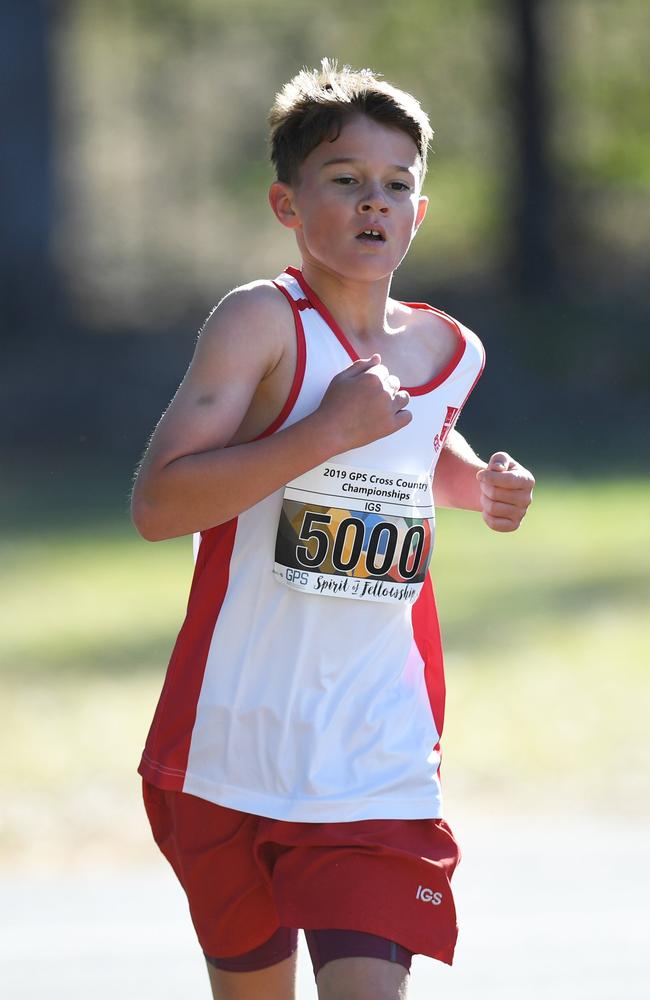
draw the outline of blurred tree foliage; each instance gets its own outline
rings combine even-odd
[[[28,293],[32,328],[54,327],[83,354],[89,333],[108,374],[120,350],[124,380],[131,364],[138,375],[148,353],[129,338],[145,331],[157,332],[168,347],[156,361],[154,400],[169,392],[172,369],[178,377],[187,354],[172,333],[196,329],[202,317],[227,288],[256,276],[271,276],[297,257],[291,237],[275,223],[265,201],[270,175],[264,122],[275,91],[303,65],[316,65],[325,54],[356,66],[368,65],[420,98],[436,131],[426,191],[431,200],[429,217],[396,279],[396,294],[429,299],[459,314],[483,333],[506,381],[516,374],[525,397],[544,399],[542,381],[552,375],[559,387],[556,410],[587,388],[627,397],[647,388],[647,236],[650,220],[650,147],[645,126],[649,87],[645,65],[650,9],[644,0],[374,0],[315,2],[291,0],[112,0],[41,0],[30,6],[32,20],[2,15],[13,60],[3,62],[5,104],[20,109],[20,96],[32,95],[29,113],[13,115],[25,139],[19,153],[26,169],[12,172],[11,205],[0,225],[7,246],[21,223],[20,206],[41,199],[33,256],[50,247],[52,270],[39,264],[37,288],[53,279],[66,310],[49,296]],[[113,412],[98,381],[77,367],[74,381],[85,385],[82,405]],[[24,333],[14,298],[11,312],[4,297],[2,323],[23,363]],[[19,64],[33,66],[35,36],[42,40],[36,74],[17,73]],[[11,274],[11,253],[3,258],[4,288],[16,287]],[[37,176],[31,168],[43,147],[48,151]],[[7,408],[15,406],[14,364]],[[620,350],[623,323],[631,350]],[[29,270],[28,249],[21,258],[20,274]]]
[[[59,251],[71,289],[87,323],[156,327],[184,319],[202,297],[208,306],[225,288],[252,275],[273,273],[294,252],[286,234],[278,230],[266,207],[265,191],[271,176],[266,154],[265,117],[274,91],[303,64],[314,65],[327,53],[354,65],[370,65],[418,96],[431,116],[437,136],[426,190],[432,200],[431,220],[417,242],[407,266],[409,276],[429,285],[498,275],[513,287],[532,269],[526,257],[529,242],[545,227],[542,268],[570,280],[588,280],[594,265],[613,289],[634,277],[635,259],[647,232],[650,149],[641,126],[648,81],[643,71],[643,24],[648,25],[648,6],[638,0],[560,2],[556,0],[411,0],[405,5],[388,0],[318,3],[204,0],[86,0],[67,3],[57,39],[60,122],[68,143],[59,147],[62,205]],[[531,54],[537,79],[529,85]]]

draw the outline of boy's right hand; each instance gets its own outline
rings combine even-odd
[[[413,414],[406,408],[410,400],[409,393],[401,388],[399,379],[382,364],[380,354],[374,354],[370,358],[358,360],[333,378],[316,413],[326,422],[327,429],[337,441],[337,453],[359,447],[391,434],[410,423]]]

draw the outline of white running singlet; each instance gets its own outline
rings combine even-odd
[[[288,484],[230,521],[201,533],[186,618],[179,633],[139,770],[148,781],[164,789],[181,790],[236,810],[296,822],[334,822],[389,818],[437,818],[442,814],[439,770],[445,691],[440,635],[428,567],[434,539],[433,472],[444,441],[483,370],[484,354],[478,337],[445,314],[427,305],[408,303],[444,319],[456,334],[457,348],[445,370],[427,384],[409,389],[412,421],[392,435],[340,455]],[[263,436],[293,424],[316,410],[332,378],[358,358],[353,347],[297,269],[289,268],[274,282],[293,309],[298,349],[297,371],[284,409]]]

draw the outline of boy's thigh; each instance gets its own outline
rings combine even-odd
[[[398,943],[376,935],[356,931],[331,929],[314,929],[305,932],[320,997],[328,1000],[396,1000],[405,996],[412,956],[410,951]]]
[[[409,972],[403,965],[377,958],[363,957],[350,957],[330,961],[320,969],[316,979],[319,1000],[404,1000],[407,996]]]
[[[222,807],[185,793],[163,791],[145,782],[143,788],[145,805],[155,840],[174,870],[186,894],[197,937],[205,955],[230,959],[262,950],[264,960],[242,967],[246,974],[288,957],[295,948],[276,938],[282,933],[268,878],[256,863],[254,849],[255,833],[260,818]],[[222,971],[239,972],[237,966],[230,965]]]
[[[377,947],[367,947],[364,940],[375,936],[336,931],[320,932],[322,945],[323,934],[333,935],[345,943],[339,951],[325,943],[328,953],[323,955],[326,964],[319,966],[315,959],[315,944],[309,941],[316,974],[316,981],[320,1000],[402,1000],[406,998],[411,954],[400,948],[400,961],[371,957],[367,954],[350,956],[349,952],[354,950],[348,944],[358,938],[361,943],[358,951],[379,954]],[[229,971],[217,967],[208,960],[208,971],[214,1000],[292,1000],[295,996],[296,970],[296,952],[291,956],[271,966],[254,971]],[[385,944],[387,949],[396,947],[390,942],[375,938],[375,942]],[[347,957],[332,957],[343,952]],[[308,932],[308,941],[315,933]]]
[[[295,996],[296,966],[296,952],[291,956],[269,967],[251,972],[231,972],[220,969],[209,963],[207,967],[214,1000],[287,1000],[292,1000]]]
[[[348,928],[354,933],[373,935],[386,942],[396,942],[412,954],[423,954],[451,965],[457,934],[456,913],[450,881],[459,857],[458,847],[448,826],[441,820],[389,820],[328,824],[272,824],[263,833],[287,848],[277,856],[273,870],[273,890],[281,925],[306,928],[309,942],[312,928]],[[391,958],[379,952],[343,950],[333,957]],[[349,942],[335,940],[336,948],[347,948]],[[331,942],[325,941],[325,949],[329,954]],[[324,932],[335,938],[339,931]]]
[[[409,970],[389,967],[404,960],[395,949],[402,948],[409,957],[419,952],[451,963],[456,934],[455,910],[449,880],[459,856],[456,843],[444,821],[367,821],[333,824],[286,823],[240,813],[184,793],[162,791],[144,783],[145,803],[156,841],[175,870],[186,892],[199,942],[216,971],[209,975],[227,997],[248,996],[243,991],[253,974],[264,972],[269,986],[274,979],[289,998],[293,995],[285,980],[293,966],[297,927],[353,927],[354,931],[306,931],[314,961],[313,936],[317,936],[315,974],[331,962],[335,970],[317,977],[325,990],[341,989],[336,967],[352,962],[349,970],[360,998],[366,980],[388,990],[387,997],[400,997]],[[388,947],[388,952],[375,948],[377,941]],[[372,948],[357,939],[374,939]]]

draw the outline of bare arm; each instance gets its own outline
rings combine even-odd
[[[504,532],[514,531],[518,528],[531,502],[535,480],[531,473],[504,452],[495,452],[488,463],[483,462],[459,433],[453,429],[449,435],[437,465],[434,480],[434,494],[438,506],[480,511],[486,524],[493,530]]]
[[[388,374],[377,355],[354,363],[333,379],[317,411],[275,435],[227,447],[240,427],[263,380],[271,377],[286,345],[287,324],[294,324],[286,303],[273,287],[258,286],[233,292],[214,312],[201,334],[194,357],[183,382],[152,436],[136,479],[132,500],[132,518],[141,535],[152,541],[200,531],[232,519],[292,479],[334,455],[394,432],[409,422],[412,416],[405,408],[410,397],[404,392],[394,393],[386,382]]]
[[[476,477],[479,471],[486,468],[487,464],[479,458],[465,439],[458,431],[452,430],[448,436],[437,463],[434,480],[434,491],[436,506],[481,511],[480,487]]]

